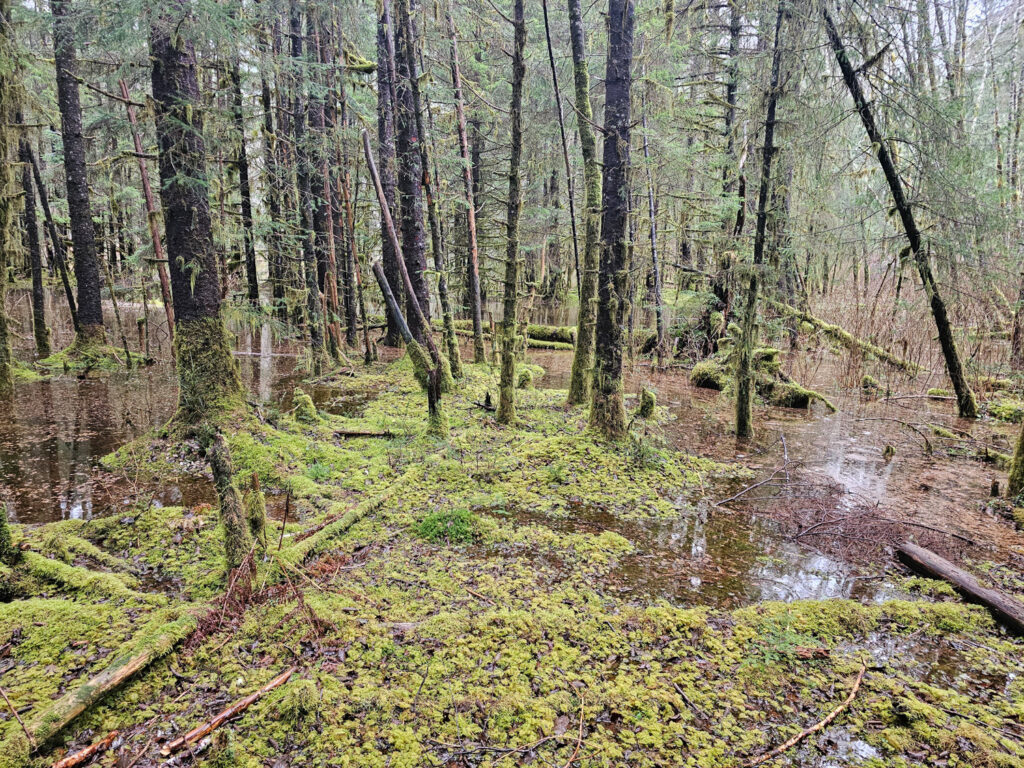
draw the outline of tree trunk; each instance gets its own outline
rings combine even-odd
[[[269,229],[266,239],[268,269],[271,286],[271,293],[274,310],[280,319],[286,319],[285,298],[286,269],[281,244],[281,234],[280,171],[278,163],[278,137],[275,131],[273,104],[270,83],[267,74],[262,68],[267,66],[266,58],[271,48],[261,31],[258,42],[260,51],[263,57],[261,64],[261,107],[263,111],[262,129],[264,146],[265,192]],[[272,22],[275,33],[279,28],[280,21],[275,18]]]
[[[49,205],[48,196],[35,155],[29,148],[29,159],[31,163],[33,178],[39,197],[40,205],[44,215],[44,222],[51,241],[53,252],[53,258],[61,279],[75,331],[79,329],[77,307],[67,268],[67,256],[63,241],[56,228]]]
[[[16,62],[14,56],[14,42],[10,20],[10,0],[0,0],[0,401],[10,401],[13,396],[13,362],[6,299],[8,279],[9,258],[15,251],[15,218],[17,207],[17,191],[15,185],[13,160],[15,140],[15,133],[10,129],[14,119],[13,103],[17,85],[13,81],[16,70]],[[6,530],[6,506],[0,503],[0,515],[4,516],[3,526]]]
[[[446,8],[446,18],[450,43],[451,74],[455,101],[456,121],[462,165],[462,173],[466,211],[468,251],[467,278],[474,347],[474,363],[480,364],[486,362],[486,354],[484,349],[476,218],[471,159],[468,141],[458,53],[456,31],[449,2]]]
[[[623,396],[622,363],[625,324],[630,311],[628,230],[631,104],[630,100],[633,45],[634,11],[632,0],[609,0],[609,39],[605,81],[606,87],[602,192],[602,212],[597,313],[595,333],[595,360],[590,421],[606,438],[614,440],[624,437],[627,429]]]
[[[885,139],[877,127],[873,115],[834,22],[824,5],[822,10],[829,39],[846,83],[890,189],[895,207],[900,216],[920,278],[931,308],[948,373],[957,397],[959,415],[964,418],[976,418],[977,406],[974,395],[967,381],[955,342],[947,311],[932,273],[928,257],[922,247],[921,236],[916,224],[911,206],[906,199],[902,181],[897,171]]]
[[[139,133],[135,111],[130,101],[128,88],[125,80],[121,79],[119,83],[126,107],[133,138],[146,206],[147,217],[156,265],[168,326],[168,333],[172,343],[174,336],[174,318],[170,284],[165,263],[166,259],[159,232],[159,217],[150,183],[142,141]]]
[[[500,394],[496,420],[502,424],[512,424],[516,419],[515,398],[515,357],[517,330],[516,325],[519,249],[519,222],[522,205],[522,187],[520,175],[522,148],[522,109],[525,68],[524,52],[526,40],[526,26],[523,0],[514,0],[514,44],[512,64],[512,97],[510,111],[511,139],[506,230],[506,257],[503,308],[500,380]]]
[[[34,187],[32,177],[31,148],[28,139],[22,135],[18,147],[19,161],[22,165],[21,184],[24,197],[23,219],[30,262],[32,289],[31,295],[34,338],[38,357],[45,358],[51,355],[50,332],[46,325],[42,259]],[[18,124],[25,122],[20,114],[15,118]]]
[[[396,100],[395,104],[399,203],[402,241],[402,254],[417,300],[428,325],[422,326],[418,313],[408,312],[409,326],[415,339],[422,344],[430,333],[429,291],[426,276],[426,236],[423,217],[422,158],[420,150],[421,135],[418,129],[418,106],[416,102],[414,81],[417,76],[415,49],[410,13],[409,0],[399,0],[395,28],[395,46]]]
[[[583,169],[585,200],[584,248],[580,279],[580,292],[577,335],[570,377],[567,404],[571,406],[586,402],[590,392],[594,361],[596,301],[597,294],[600,242],[600,220],[602,200],[602,179],[592,122],[593,115],[590,100],[590,83],[586,57],[584,30],[580,0],[568,0],[571,45],[574,71],[574,84],[578,131],[584,165]]]
[[[238,143],[235,162],[239,178],[239,191],[241,199],[241,217],[247,286],[247,298],[252,306],[258,307],[260,302],[256,257],[251,188],[241,81],[240,63],[237,56],[232,59],[230,67],[230,75],[232,86],[232,118],[237,135],[236,139]]]
[[[68,207],[70,216],[77,292],[78,329],[76,343],[85,346],[105,342],[101,296],[101,279],[97,262],[88,180],[79,92],[78,69],[72,20],[70,16],[70,0],[51,0],[54,29],[54,47],[58,103],[60,113]]]
[[[201,130],[200,99],[194,46],[178,31],[189,11],[188,0],[174,0],[164,4],[150,31],[150,49],[161,184],[161,201],[165,219],[167,252],[173,296],[176,329],[175,348],[180,387],[178,419],[188,423],[196,423],[243,404],[243,390],[221,314],[221,293],[212,235],[205,162],[205,143]]]
[[[658,210],[657,198],[655,192],[648,137],[648,131],[646,107],[646,99],[641,103],[644,110],[642,117],[643,139],[643,148],[648,190],[648,211],[650,219],[650,226],[649,231],[652,257],[653,297],[655,307],[656,323],[656,357],[658,366],[662,367],[665,350],[665,334],[662,299],[662,282],[661,271],[658,254],[656,221]]]
[[[736,433],[739,438],[749,438],[753,435],[751,407],[755,386],[752,362],[754,348],[756,343],[756,319],[760,277],[759,272],[763,264],[765,247],[773,157],[775,152],[774,143],[777,107],[780,94],[781,61],[782,51],[780,38],[784,12],[783,0],[780,0],[776,15],[770,80],[766,97],[766,113],[764,127],[764,138],[753,256],[753,267],[749,277],[748,288],[742,321],[736,368]]]
[[[395,58],[393,32],[389,0],[379,0],[378,7],[377,42],[377,120],[378,148],[381,185],[392,217],[397,217],[396,194],[397,189],[395,131]],[[396,252],[386,233],[382,232],[382,265],[385,276],[397,302],[401,305],[404,291],[398,261],[400,254]],[[390,306],[385,302],[386,333],[383,342],[386,346],[396,347],[402,343],[401,330]]]
[[[306,322],[311,348],[313,374],[319,376],[323,369],[325,354],[319,285],[316,233],[314,225],[314,209],[312,171],[306,136],[306,126],[309,105],[306,98],[301,11],[296,0],[292,0],[290,7],[290,25],[291,55],[296,71],[291,82],[292,131],[296,166],[296,179],[299,196],[300,231],[306,300]]]

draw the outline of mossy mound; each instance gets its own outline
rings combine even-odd
[[[1013,398],[1000,398],[988,401],[985,405],[987,413],[993,418],[1000,421],[1017,424],[1024,420],[1024,401]]]
[[[825,396],[816,391],[808,389],[794,382],[771,382],[767,389],[766,397],[770,405],[778,407],[806,409],[814,402],[821,402],[829,412],[836,412],[836,407]]]
[[[296,421],[303,424],[316,424],[319,420],[319,415],[312,398],[301,389],[296,388],[293,393],[293,414]]]
[[[691,370],[689,377],[690,383],[696,387],[721,391],[728,387],[729,377],[721,363],[713,359],[707,359],[696,364]]]

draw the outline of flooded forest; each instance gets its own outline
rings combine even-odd
[[[1024,2],[1009,0],[0,0],[0,768],[145,767],[560,768],[1024,768]]]

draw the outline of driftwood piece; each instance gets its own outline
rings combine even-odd
[[[784,753],[810,735],[822,730],[838,717],[850,704],[855,697],[861,685],[867,667],[862,666],[850,692],[845,700],[828,714],[825,718],[814,725],[800,732],[772,750],[745,763],[743,768],[753,768],[766,762],[771,759]]]
[[[52,768],[72,768],[85,762],[101,752],[107,751],[120,733],[116,730],[110,733],[102,739],[82,749],[68,755],[54,763]]]
[[[1024,604],[1012,597],[996,590],[981,586],[973,575],[933,552],[917,545],[907,542],[898,547],[897,551],[900,558],[907,565],[931,577],[946,581],[956,588],[966,599],[982,605],[988,609],[997,620],[1017,635],[1024,635]]]
[[[298,667],[292,666],[252,694],[241,699],[233,704],[206,723],[167,743],[161,749],[161,754],[167,756],[199,741],[224,723],[245,711],[250,706],[268,692],[285,683]]]

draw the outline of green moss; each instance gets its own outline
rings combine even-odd
[[[516,389],[529,389],[533,387],[533,378],[532,373],[528,370],[520,370],[516,383]]]
[[[317,719],[321,710],[321,697],[315,682],[309,679],[301,678],[292,678],[283,688],[272,705],[280,719],[285,723],[298,727],[306,725]]]
[[[770,347],[762,347],[754,350],[752,361],[754,370],[769,375],[774,376],[778,374],[781,370],[780,350]]]
[[[836,408],[828,399],[816,391],[805,388],[794,382],[775,382],[771,387],[768,399],[770,404],[777,407],[798,408],[808,408],[813,401],[821,402],[830,412],[835,412]]]
[[[430,513],[419,523],[416,529],[418,535],[422,538],[435,543],[446,542],[456,544],[469,543],[476,537],[477,519],[468,509],[443,509]]]
[[[651,418],[654,414],[656,403],[656,397],[654,393],[646,388],[641,389],[637,414],[640,418],[647,419]]]
[[[987,411],[992,418],[1009,423],[1021,423],[1024,418],[1024,401],[1013,398],[1001,398],[989,401],[986,405]]]
[[[729,380],[728,374],[720,363],[713,359],[709,359],[697,363],[690,372],[689,381],[693,386],[720,391],[724,390],[728,384]]]
[[[176,320],[174,341],[175,355],[179,384],[179,399],[176,420],[188,426],[207,420],[215,421],[245,408],[244,392],[236,363],[231,352],[231,343],[221,316],[182,321]]]
[[[952,392],[948,390],[941,388],[929,388],[926,393],[929,397],[934,398],[943,398],[950,397],[954,396]]]
[[[14,545],[8,516],[7,507],[5,503],[0,502],[0,564],[13,565],[17,560],[19,556],[19,552]]]
[[[929,424],[929,429],[935,436],[948,439],[955,439],[958,437],[954,432],[939,425]]]
[[[299,388],[296,388],[293,393],[293,414],[297,422],[304,424],[316,424],[319,420],[319,415],[311,397]]]
[[[861,380],[861,389],[868,394],[875,394],[880,388],[880,384],[878,380],[872,376],[864,373]]]

